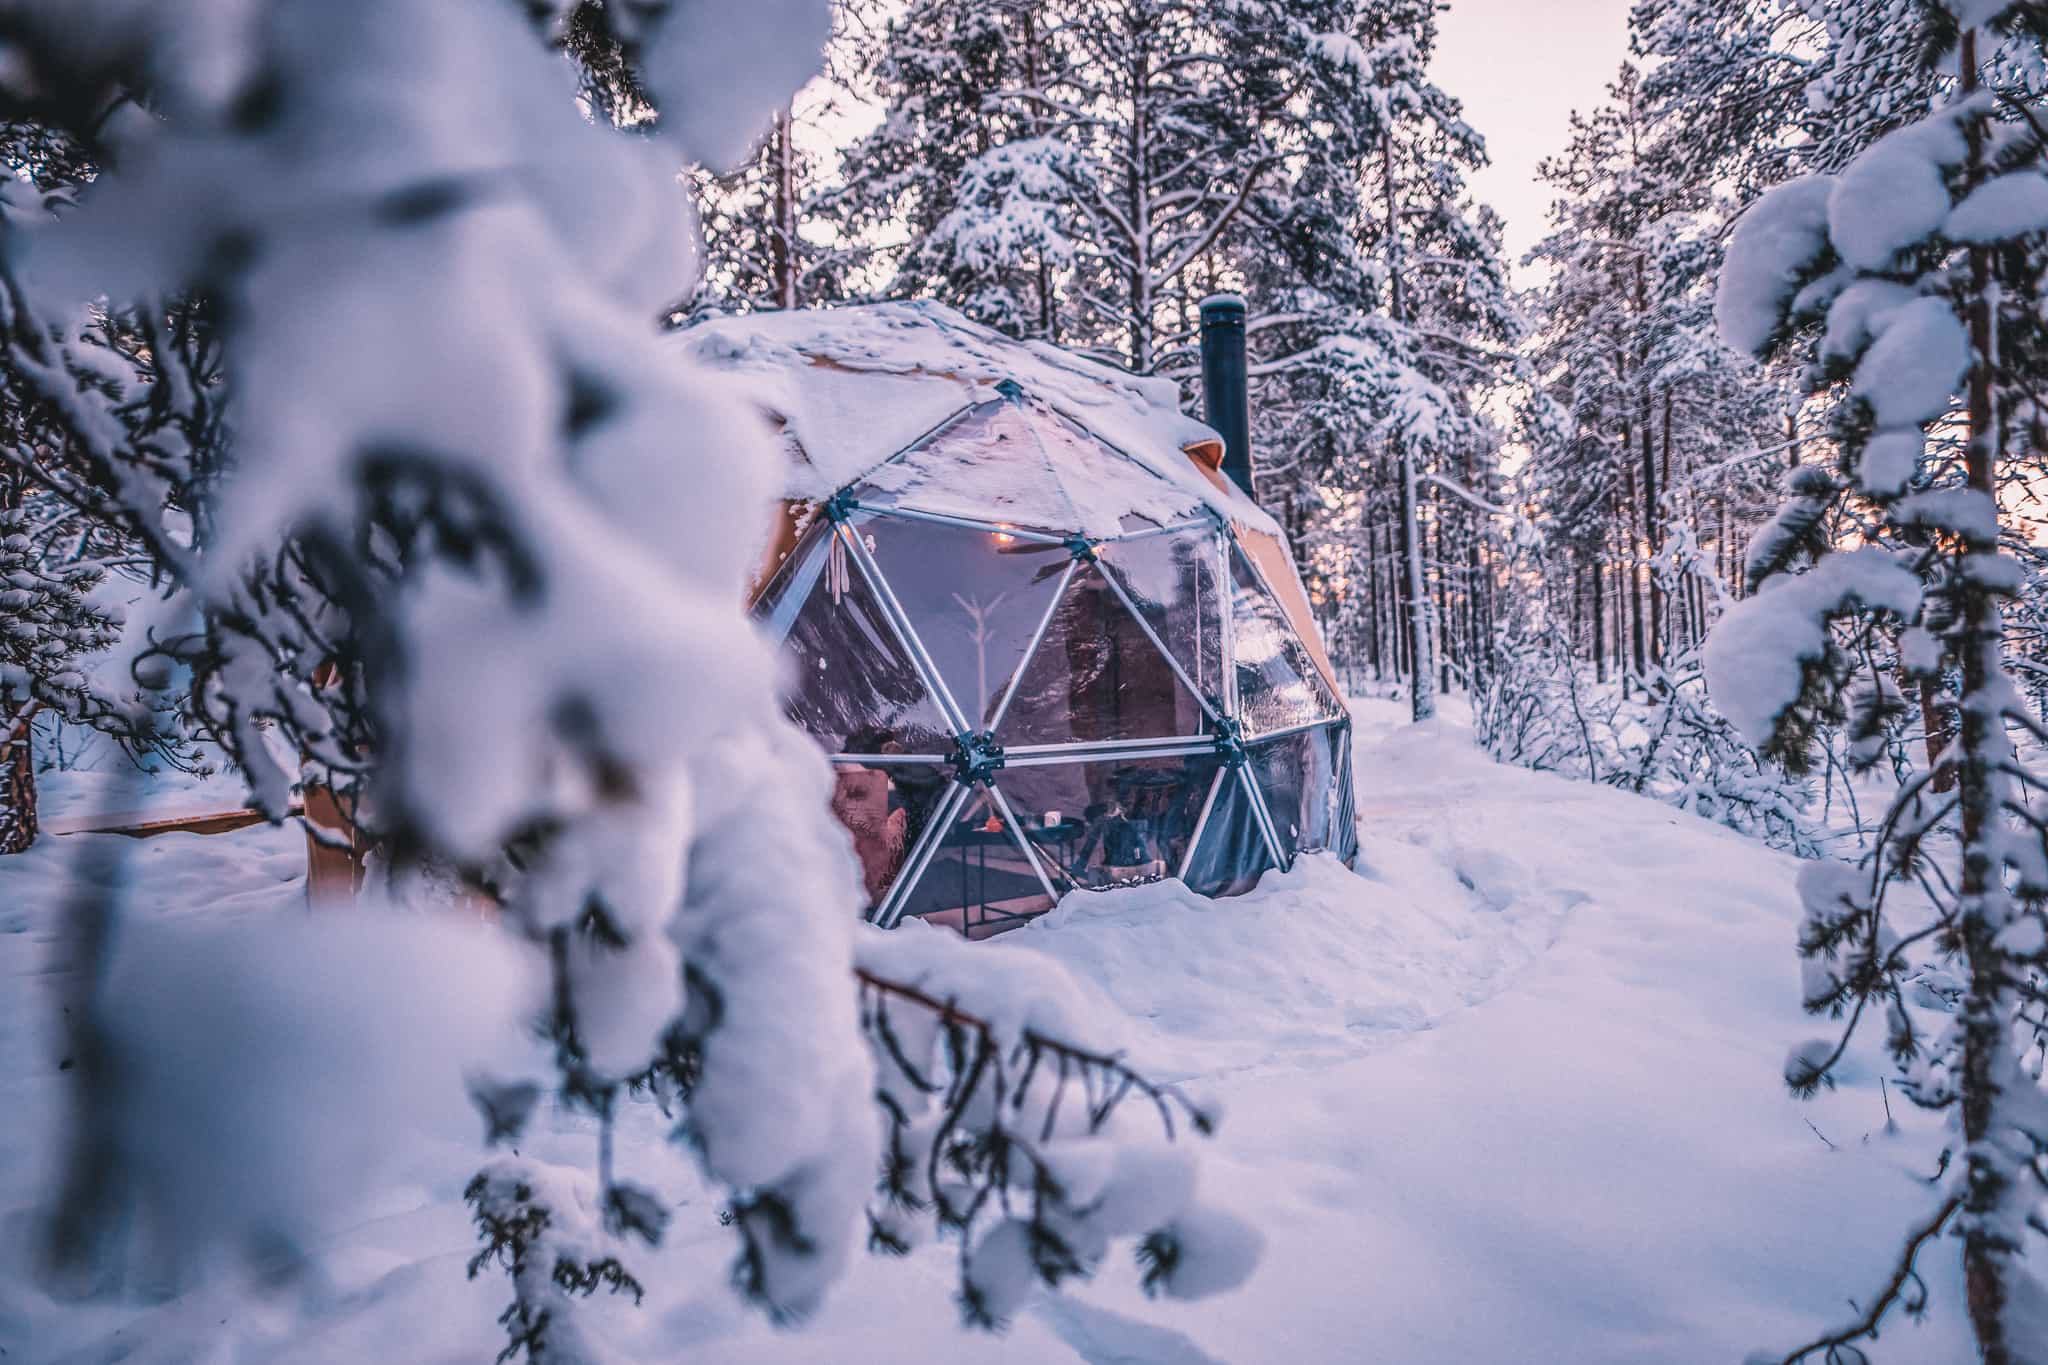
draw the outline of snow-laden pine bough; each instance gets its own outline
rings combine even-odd
[[[1138,1073],[1122,1057],[1075,1047],[1052,1030],[1086,1027],[1073,986],[1031,964],[974,952],[951,934],[914,925],[894,935],[873,934],[861,946],[859,1031],[875,1067],[874,1116],[884,1136],[864,1215],[870,1253],[903,1256],[936,1236],[961,1245],[958,1302],[966,1324],[993,1331],[1008,1326],[1037,1284],[1051,1288],[1095,1274],[1116,1239],[1135,1239],[1145,1292],[1192,1299],[1234,1288],[1254,1269],[1264,1238],[1241,1218],[1196,1198],[1197,1159],[1179,1138],[1214,1133],[1219,1112]],[[704,1047],[715,1044],[715,1006],[668,1030],[658,1059],[615,1085],[579,1072],[563,1098],[601,1123],[596,1174],[513,1155],[488,1163],[464,1191],[482,1244],[467,1267],[472,1278],[495,1264],[510,1276],[515,1296],[499,1319],[508,1336],[500,1358],[561,1363],[605,1358],[575,1307],[599,1289],[640,1299],[644,1286],[631,1270],[631,1240],[656,1247],[669,1227],[671,1200],[615,1170],[610,1135],[617,1108],[629,1095],[651,1098],[672,1118],[677,1142],[697,1143],[692,1110],[704,1072]],[[737,1291],[782,1323],[800,1322],[815,1306],[846,1250],[819,1242],[802,1193],[778,1186],[733,1188],[721,1216],[742,1244],[731,1275]],[[470,1089],[492,1143],[515,1143],[541,1095],[535,1083],[472,1080]],[[558,1017],[557,1043],[575,1047]],[[964,994],[982,1013],[960,1006]]]
[[[485,1],[0,0],[0,113],[68,133],[98,174],[53,223],[6,236],[0,267],[10,297],[69,337],[92,305],[185,298],[211,331],[233,420],[179,443],[72,413],[86,448],[45,482],[83,515],[133,535],[169,588],[133,632],[151,651],[137,678],[190,704],[278,819],[300,781],[333,787],[388,850],[381,895],[417,903],[449,872],[494,891],[504,932],[469,933],[435,915],[314,917],[229,931],[120,915],[120,884],[84,884],[71,990],[76,1110],[47,1248],[54,1272],[103,1291],[142,1271],[157,1290],[258,1250],[272,1272],[305,1264],[309,1239],[364,1196],[377,1141],[458,1084],[471,1053],[521,1041],[535,1011],[522,983],[537,975],[553,1070],[477,1086],[501,1137],[546,1093],[606,1116],[639,1081],[674,1092],[683,1138],[709,1181],[731,1190],[746,1289],[781,1316],[809,1313],[866,1237],[884,1150],[924,1162],[929,1193],[898,1165],[875,1224],[902,1242],[913,1201],[972,1241],[964,1281],[979,1319],[1006,1318],[1027,1283],[1085,1270],[1115,1236],[1143,1234],[1155,1286],[1179,1294],[1223,1288],[1246,1272],[1257,1239],[1193,1202],[1185,1151],[1161,1155],[1133,1139],[1135,1074],[1097,1050],[1086,1010],[1046,1007],[1068,987],[1018,953],[955,958],[909,934],[855,951],[861,876],[833,816],[830,765],[779,712],[776,660],[738,606],[776,452],[762,422],[656,332],[700,265],[676,164],[729,164],[816,64],[829,17],[823,2],[514,5]],[[508,1348],[563,1360],[600,1352],[602,1332],[570,1322],[569,1299],[636,1283],[614,1238],[658,1236],[660,1198],[614,1173],[606,1143],[595,1184],[494,1164],[474,1188],[477,1217],[516,1284]],[[631,137],[584,116],[575,71],[552,44],[594,25],[655,113]],[[864,1033],[858,963],[893,1000]],[[39,399],[56,405],[91,386],[50,369]],[[902,1125],[874,1106],[879,1069]]]
[[[2019,565],[2002,550],[2001,496],[2043,434],[2033,393],[2048,361],[2036,324],[2048,261],[2048,143],[2033,95],[1986,82],[2040,59],[2045,30],[2036,6],[1982,1],[1935,10],[1936,30],[1961,73],[1950,102],[1878,139],[1838,174],[1797,179],[1766,194],[1736,225],[1722,278],[1717,314],[1725,339],[1743,350],[1796,349],[1812,356],[1815,388],[1833,388],[1839,471],[1797,470],[1786,511],[1751,544],[1748,573],[1757,590],[1722,620],[1704,658],[1716,703],[1757,746],[1795,763],[1858,675],[1868,673],[1850,729],[1868,740],[1902,692],[1879,677],[1867,641],[1877,619],[1895,623],[1902,680],[1953,686],[1960,727],[1927,769],[1904,782],[1862,864],[1810,863],[1801,875],[1803,991],[1808,1010],[1842,1021],[1839,1033],[1794,1047],[1784,1077],[1802,1095],[1827,1084],[1866,1017],[1880,1018],[1906,1094],[1921,1105],[1955,1112],[1960,1141],[1888,1280],[1851,1321],[1784,1358],[1858,1363],[1893,1309],[1916,1315],[1928,1302],[1915,1259],[1948,1230],[1960,1241],[1967,1312],[1983,1359],[1993,1365],[2039,1360],[2047,1347],[2048,1095],[2048,814],[2013,739],[2048,741],[2003,668],[2001,604],[2021,584]],[[1868,512],[1864,546],[1831,553],[1811,532],[1839,504]]]

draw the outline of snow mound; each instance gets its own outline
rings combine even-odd
[[[628,1105],[617,1141],[621,1172],[679,1193],[669,1238],[632,1259],[648,1300],[583,1303],[580,1318],[625,1360],[700,1358],[745,1365],[878,1360],[1004,1362],[1354,1362],[1368,1341],[1374,1358],[1688,1365],[1806,1339],[1882,1278],[1944,1140],[1939,1124],[1891,1098],[1899,1130],[1887,1129],[1874,1042],[1811,1104],[1787,1099],[1780,1076],[1789,1047],[1812,1034],[1793,946],[1802,916],[1793,860],[1703,820],[1612,789],[1493,764],[1451,720],[1411,727],[1389,702],[1355,706],[1363,872],[1312,857],[1232,903],[1199,903],[1170,882],[1075,901],[1031,928],[962,951],[1058,957],[1083,985],[1049,1004],[1076,1026],[1118,1019],[1126,1055],[1149,1075],[1198,1081],[1226,1110],[1192,1205],[1171,1220],[1183,1259],[1145,1296],[1141,1268],[1120,1257],[1080,1291],[1018,1296],[1008,1336],[964,1334],[949,1294],[957,1248],[927,1245],[904,1259],[862,1258],[803,1332],[777,1331],[725,1288],[732,1233],[657,1112]],[[502,1279],[464,1280],[461,1264],[476,1246],[459,1194],[477,1159],[473,1129],[464,1143],[420,1146],[403,1175],[362,1206],[362,1222],[310,1248],[324,1287],[305,1295],[213,1284],[158,1303],[58,1304],[28,1278],[20,1223],[0,1221],[0,1347],[17,1359],[234,1359],[289,1365],[488,1359],[501,1345]],[[0,943],[0,1111],[30,1119],[0,1126],[0,1220],[46,1197],[34,1139],[62,1097],[54,1053],[23,1044],[48,1004],[38,953],[69,841],[0,862],[0,904],[26,904],[32,923]],[[294,909],[295,885],[265,892],[284,830],[171,841],[152,881],[153,913],[210,914],[208,883],[240,908]],[[1884,1360],[1900,1365],[1968,1357],[1954,1251],[1929,1249],[1930,1320],[1887,1329]],[[536,1119],[521,1156],[588,1170],[597,1144],[588,1120],[548,1111]],[[1204,1303],[1173,1296],[1230,1282],[1248,1265],[1247,1217],[1267,1243],[1259,1265],[1233,1294]],[[1137,1190],[1187,1192],[1162,1156]],[[945,953],[932,948],[926,983],[944,990]],[[990,1288],[1017,1287],[990,1264]]]

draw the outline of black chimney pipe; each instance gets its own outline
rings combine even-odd
[[[1221,469],[1248,497],[1254,497],[1249,429],[1248,386],[1245,333],[1246,307],[1242,296],[1219,293],[1200,303],[1201,359],[1205,422],[1223,438],[1225,453]]]

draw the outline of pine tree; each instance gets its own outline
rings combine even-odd
[[[117,618],[93,598],[106,570],[90,562],[66,562],[36,525],[36,509],[24,507],[18,479],[0,471],[0,855],[25,851],[37,837],[38,819],[32,740],[35,714],[45,707],[74,722],[97,723],[119,734],[133,733],[130,715],[118,708],[90,672],[92,656],[111,649],[120,638]],[[47,493],[32,500],[48,501]]]
[[[1960,730],[1935,765],[1906,781],[1863,865],[1811,863],[1801,876],[1807,1008],[1846,1020],[1838,1036],[1795,1047],[1784,1075],[1803,1094],[1829,1082],[1861,1020],[1878,1015],[1916,1103],[1957,1112],[1963,1145],[1936,1208],[1911,1231],[1892,1282],[1849,1324],[1788,1357],[1839,1359],[1901,1303],[1912,1312],[1915,1257],[1951,1221],[1960,1242],[1968,1313],[1982,1358],[1991,1365],[2042,1359],[2048,1294],[2024,1258],[2048,1179],[2048,1093],[2021,1055],[2048,1040],[2048,824],[2024,791],[2039,779],[2022,765],[2011,735],[2048,736],[2004,670],[2002,605],[2024,578],[2004,549],[2001,498],[2008,482],[2037,468],[2032,394],[2045,367],[2039,319],[2048,260],[2048,186],[2035,92],[1999,77],[2039,69],[2048,17],[2037,5],[1928,6],[1921,41],[1953,56],[1958,79],[1948,98],[1923,118],[1895,127],[1832,175],[1807,176],[1771,190],[1736,225],[1716,307],[1723,335],[1743,349],[1796,349],[1829,401],[1840,471],[1799,470],[1785,514],[1752,545],[1748,571],[1760,591],[1727,616],[1708,647],[1715,700],[1760,747],[1796,763],[1864,670],[1874,615],[1904,623],[1903,654],[1912,673],[1955,672]],[[1954,1015],[1929,1027],[1906,995],[1918,944],[1950,959],[1968,984]],[[1836,504],[1894,532],[1894,546],[1828,552],[1804,531]],[[1851,729],[1870,730],[1885,693],[1877,679],[1854,695]],[[1895,929],[1892,920],[1915,913],[1888,891],[1917,883],[1930,909],[1922,922]]]
[[[1176,0],[1133,0],[1106,6],[1071,3],[980,5],[931,0],[911,6],[887,26],[868,66],[885,115],[879,129],[849,152],[845,212],[857,229],[900,228],[906,235],[892,292],[933,292],[1016,334],[1050,337],[1118,358],[1141,373],[1173,365],[1191,355],[1195,303],[1227,284],[1232,251],[1291,234],[1288,163],[1315,159],[1341,120],[1322,83],[1352,60],[1348,6],[1325,0],[1263,0],[1221,7]]]
[[[1541,176],[1562,193],[1553,210],[1554,231],[1531,255],[1550,269],[1534,303],[1543,323],[1536,352],[1551,401],[1567,422],[1536,440],[1533,473],[1549,500],[1548,518],[1575,579],[1590,580],[1596,672],[1605,673],[1604,625],[1626,619],[1627,629],[1616,631],[1617,659],[1627,650],[1630,676],[1650,680],[1676,651],[1696,642],[1704,624],[1698,585],[1678,580],[1670,602],[1657,566],[1669,531],[1705,532],[1688,465],[1718,459],[1729,447],[1766,445],[1775,413],[1784,407],[1772,377],[1726,350],[1711,333],[1707,284],[1718,261],[1718,233],[1727,208],[1663,149],[1684,134],[1647,107],[1637,70],[1625,65],[1601,108],[1574,118],[1567,152],[1542,164]],[[1720,541],[1730,540],[1729,527],[1716,525]]]
[[[1466,198],[1466,176],[1485,164],[1484,142],[1463,120],[1458,102],[1426,76],[1436,37],[1436,8],[1427,2],[1358,7],[1345,31],[1321,34],[1313,49],[1329,68],[1319,77],[1322,150],[1260,214],[1284,228],[1280,259],[1244,268],[1273,321],[1256,367],[1271,376],[1260,395],[1261,429],[1274,453],[1259,462],[1260,489],[1267,504],[1287,508],[1314,577],[1316,545],[1341,534],[1375,562],[1362,573],[1340,552],[1334,561],[1349,582],[1384,575],[1396,585],[1401,637],[1415,718],[1427,718],[1455,655],[1469,678],[1484,651],[1471,645],[1484,612],[1492,568],[1483,562],[1499,436],[1478,415],[1483,396],[1513,372],[1506,352],[1522,329],[1501,261],[1498,219]],[[1359,520],[1392,522],[1385,555],[1356,544]],[[1352,520],[1341,530],[1316,524],[1331,501]]]
[[[154,459],[134,471],[115,467],[116,451],[127,444],[173,463],[211,433],[210,401],[192,366],[203,367],[204,341],[193,344],[200,324],[188,306],[161,320],[146,312],[89,315],[81,322],[64,322],[39,312],[22,289],[0,291],[0,785],[0,854],[26,850],[39,830],[33,724],[39,710],[110,734],[130,749],[177,757],[177,745],[124,679],[102,677],[97,666],[120,638],[118,615],[94,596],[111,568],[147,565],[151,543],[172,547],[190,486],[174,489]],[[59,129],[35,121],[0,120],[0,245],[51,222],[95,172],[82,144]],[[154,518],[137,519],[119,513],[123,490],[158,497]]]
[[[1062,21],[1056,7],[1034,3],[981,4],[970,0],[915,0],[907,5],[853,5],[848,63],[884,114],[880,125],[843,152],[839,186],[821,207],[846,237],[870,243],[890,264],[884,293],[894,296],[937,295],[979,320],[1015,336],[1058,336],[1058,274],[1068,263],[1049,228],[1063,216],[1064,185],[1045,181],[1037,165],[1050,145],[1039,140],[1047,118],[1034,101],[1050,79],[1058,54],[1047,33]],[[1034,225],[1044,225],[1045,239],[1033,239]]]
[[[705,243],[704,283],[690,303],[695,313],[720,313],[819,306],[849,297],[866,250],[838,241],[821,204],[827,194],[813,125],[831,103],[808,88],[799,101],[777,113],[757,150],[739,170],[723,177],[700,171],[694,176]]]
[[[1659,145],[1672,172],[1691,184],[1727,183],[1744,204],[1764,190],[1804,172],[1838,170],[1879,135],[1925,114],[1936,94],[1935,72],[1924,62],[1918,27],[1913,21],[1920,0],[1636,0],[1630,19],[1632,45],[1650,64],[1642,86],[1644,98],[1684,130]]]
[[[829,146],[830,129],[850,116],[846,103],[857,79],[858,56],[846,31],[863,20],[855,7],[834,8],[835,35],[826,50],[825,68],[774,114],[752,155],[735,170],[719,175],[699,167],[692,175],[704,244],[704,279],[691,302],[691,312],[701,314],[820,306],[857,296],[868,281],[874,244],[851,235],[838,205],[847,188],[833,180],[841,168]]]

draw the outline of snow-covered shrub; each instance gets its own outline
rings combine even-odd
[[[471,1279],[495,1262],[511,1277],[516,1297],[499,1318],[509,1340],[496,1359],[500,1365],[524,1355],[528,1365],[599,1365],[610,1356],[579,1329],[571,1307],[601,1288],[609,1294],[629,1294],[638,1304],[644,1289],[618,1258],[618,1244],[600,1229],[593,1183],[586,1172],[507,1156],[493,1161],[474,1177],[463,1193],[484,1246],[467,1263]]]
[[[152,488],[165,513],[177,516],[165,467],[191,469],[192,436],[209,428],[203,385],[193,383],[189,314],[161,317],[154,308],[119,314],[98,308],[49,316],[19,289],[0,289],[0,775],[0,853],[19,852],[32,844],[38,828],[32,722],[38,709],[110,735],[126,748],[184,762],[175,732],[121,672],[111,651],[121,626],[108,572],[148,563],[147,541],[117,512],[123,486]],[[0,158],[11,172],[0,179],[0,250],[49,224],[91,174],[77,143],[55,128],[0,119]],[[130,451],[127,469],[111,467],[118,450]]]
[[[905,1254],[934,1230],[963,1244],[959,1303],[969,1324],[998,1329],[1015,1315],[1035,1282],[1051,1287],[1094,1274],[1115,1238],[1138,1237],[1147,1290],[1189,1299],[1233,1288],[1249,1274],[1264,1242],[1259,1233],[1234,1215],[1197,1201],[1195,1155],[1173,1139],[1215,1130],[1216,1111],[1147,1080],[1114,1054],[1086,1050],[1062,1040],[1093,1033],[1074,986],[1048,992],[1043,972],[1019,954],[991,967],[984,951],[936,928],[918,924],[887,934],[868,934],[861,943],[863,1028],[877,1059],[879,1104],[884,1121],[882,1176],[868,1210],[871,1249]],[[975,1014],[957,1004],[971,998]]]
[[[1496,668],[1472,697],[1475,739],[1501,761],[1595,781],[1648,796],[1806,857],[1817,853],[1821,821],[1810,782],[1773,769],[1709,701],[1698,651],[1687,651],[1634,688],[1596,680],[1592,666],[1574,657],[1540,601],[1511,616],[1503,629]]]

